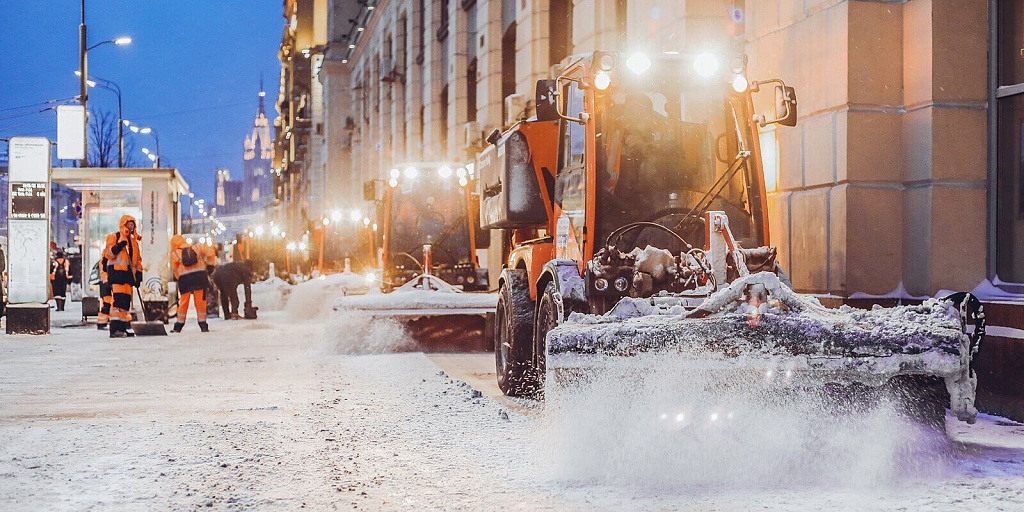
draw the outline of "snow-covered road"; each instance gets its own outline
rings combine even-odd
[[[1024,426],[985,416],[974,427],[950,420],[953,442],[936,435],[879,437],[884,431],[864,435],[842,428],[823,446],[848,454],[871,449],[867,473],[885,478],[808,478],[831,465],[804,457],[811,467],[781,475],[750,468],[776,465],[756,457],[786,457],[765,445],[745,460],[722,445],[752,447],[792,440],[738,430],[747,439],[704,436],[699,447],[678,432],[632,431],[644,422],[629,422],[630,393],[612,394],[607,409],[590,405],[547,407],[495,398],[488,355],[427,356],[420,353],[343,355],[346,336],[366,336],[366,326],[348,329],[342,322],[316,319],[289,324],[284,313],[262,313],[259,321],[211,322],[212,334],[202,335],[191,322],[183,335],[114,341],[91,329],[59,329],[44,337],[0,336],[0,510],[422,510],[1024,510]],[[630,440],[626,450],[609,446],[617,439]],[[710,465],[699,479],[694,461]],[[720,450],[722,462],[704,460]]]

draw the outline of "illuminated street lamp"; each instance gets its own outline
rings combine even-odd
[[[122,120],[123,125],[128,127],[134,133],[149,135],[151,135],[155,138],[156,146],[155,157],[151,157],[150,160],[155,162],[155,167],[160,168],[160,159],[161,153],[158,133],[150,127],[142,127],[134,124],[128,120]]]

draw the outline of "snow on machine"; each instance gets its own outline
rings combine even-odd
[[[482,188],[481,221],[483,228],[504,230],[511,249],[499,281],[494,344],[498,384],[506,395],[539,395],[545,385],[566,381],[617,358],[666,353],[686,354],[730,368],[786,376],[787,384],[892,389],[921,405],[916,412],[934,420],[948,405],[960,420],[974,421],[975,376],[970,366],[985,330],[979,301],[966,294],[888,309],[825,308],[813,297],[794,293],[771,245],[759,129],[771,124],[794,127],[797,119],[796,91],[778,79],[747,83],[745,55],[667,55],[654,59],[638,53],[595,52],[572,61],[557,79],[537,82],[536,115],[488,138],[491,145],[477,159]],[[774,84],[775,116],[771,120],[755,112],[754,94]]]
[[[355,310],[380,318],[389,318],[399,321],[422,350],[490,350],[494,309],[497,299],[494,293],[470,293],[487,291],[489,284],[487,270],[478,266],[476,222],[478,204],[472,190],[475,180],[471,166],[454,168],[440,163],[416,163],[396,166],[391,172],[378,206],[378,217],[383,219],[382,269],[380,282],[382,294],[340,298],[335,301],[335,310]],[[376,181],[371,181],[363,188],[367,200],[377,200]]]

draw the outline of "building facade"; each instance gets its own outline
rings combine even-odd
[[[297,28],[286,38],[289,58],[278,106],[295,139],[277,139],[292,150],[280,169],[298,169],[294,162],[317,161],[301,172],[323,198],[307,192],[300,203],[309,219],[333,206],[361,204],[363,181],[384,177],[394,162],[424,160],[467,163],[482,147],[484,135],[531,114],[535,80],[552,77],[569,56],[601,49],[648,52],[743,48],[748,57],[748,79],[781,78],[798,90],[800,118],[798,126],[765,131],[761,143],[779,157],[768,180],[771,242],[780,249],[780,260],[800,290],[846,297],[856,293],[931,295],[943,289],[971,289],[984,279],[1024,282],[1024,189],[1021,166],[1024,72],[1020,26],[1024,23],[1024,4],[1009,0],[688,0],[370,0],[366,2],[288,0],[284,7]],[[294,202],[294,175],[285,172],[276,199]],[[314,160],[300,150],[302,141],[317,152]],[[316,58],[294,58],[305,50]]]

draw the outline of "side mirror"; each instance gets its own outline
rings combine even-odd
[[[369,180],[364,182],[363,187],[363,195],[364,201],[377,201],[377,180]]]
[[[538,121],[551,121],[559,119],[557,104],[557,80],[542,79],[537,81],[535,97],[536,115]]]
[[[775,112],[776,122],[784,126],[792,127],[796,126],[798,116],[796,95],[794,87],[782,86],[775,86]]]
[[[487,143],[492,145],[496,145],[500,138],[500,132],[497,128],[488,135],[486,139],[485,139]]]

